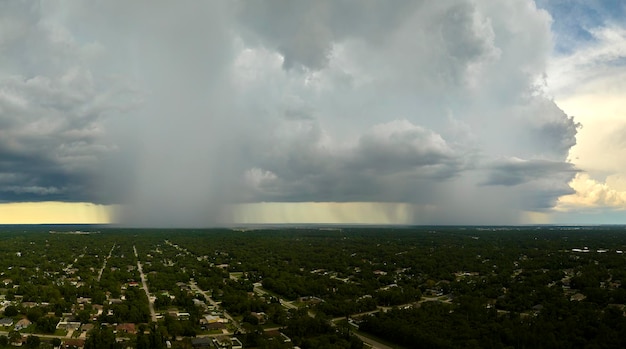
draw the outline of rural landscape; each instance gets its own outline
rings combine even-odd
[[[1,347],[54,348],[451,348],[595,348],[624,347],[625,343],[626,265],[626,230],[617,226],[576,227],[544,226],[512,227],[272,227],[232,229],[130,229],[89,226],[3,226],[0,238],[0,293],[2,308],[0,339]]]

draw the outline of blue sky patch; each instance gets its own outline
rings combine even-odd
[[[601,27],[613,22],[618,22],[623,21],[626,13],[626,3],[620,0],[536,0],[537,6],[549,12],[553,19],[552,29],[555,35],[555,49],[557,53],[564,54],[568,54],[574,52],[577,46],[584,45],[594,41],[595,39],[591,32],[595,28]]]

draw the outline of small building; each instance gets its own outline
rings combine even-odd
[[[61,349],[80,349],[84,348],[85,340],[83,339],[77,339],[71,338],[73,339],[66,339],[62,342]]]
[[[83,324],[81,327],[81,331],[83,332],[87,332],[93,329],[94,327],[94,325],[90,323],[86,323],[88,324]]]
[[[218,322],[213,322],[215,323],[210,323],[206,325],[205,326],[206,329],[210,331],[217,330],[222,330],[226,329],[226,325],[224,323]]]
[[[201,319],[201,323],[205,322],[209,324],[214,323],[227,323],[228,321],[229,320],[218,315],[205,314],[203,319]]]
[[[262,325],[266,323],[267,319],[267,317],[266,313],[262,312],[256,313],[258,312],[251,312],[251,316],[257,319],[258,323],[258,324]]]
[[[187,312],[178,312],[176,315],[177,318],[181,320],[189,320],[190,316],[191,315]]]
[[[35,302],[23,302],[21,303],[22,307],[27,308],[32,308],[37,306],[37,303]]]
[[[92,299],[91,298],[83,297],[78,297],[76,301],[79,304],[91,304]]]
[[[116,325],[116,331],[130,334],[135,334],[137,331],[134,323],[124,323]]]
[[[0,326],[5,327],[9,327],[13,325],[14,323],[13,319],[11,318],[6,317],[1,319],[0,320]]]
[[[210,348],[212,342],[210,338],[206,337],[199,337],[197,338],[193,338],[191,339],[191,343],[193,348]]]
[[[213,342],[216,348],[229,348],[232,346],[232,342],[231,337],[224,335],[214,338],[213,337]]]
[[[242,343],[239,339],[235,337],[231,337],[231,349],[241,349],[243,348],[243,344]]]
[[[239,349],[243,348],[243,346],[241,342],[238,338],[224,335],[225,336],[221,336],[214,338],[213,339],[213,344],[214,344],[216,348],[227,349],[225,348]]]
[[[265,335],[271,339],[269,340],[276,340],[283,343],[291,343],[292,341],[290,338],[283,333],[278,330],[270,330],[272,331],[267,331],[266,330]]]
[[[26,328],[32,324],[32,322],[26,318],[22,318],[16,323],[15,330],[18,331],[22,330],[22,329]]]

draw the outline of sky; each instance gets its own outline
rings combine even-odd
[[[164,227],[195,227],[265,223],[457,224],[626,224],[626,69],[626,4],[617,0],[531,0],[487,1],[469,0],[429,1],[422,0],[216,1],[182,1],[55,0],[49,1],[0,1],[0,223],[114,223],[129,226]]]

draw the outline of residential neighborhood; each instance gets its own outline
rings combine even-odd
[[[429,347],[452,347],[465,336],[478,336],[477,331],[493,334],[484,339],[492,347],[515,342],[534,343],[540,338],[533,332],[519,332],[519,328],[542,326],[557,316],[570,327],[602,328],[604,343],[622,343],[619,334],[625,322],[626,290],[621,286],[626,278],[626,257],[621,253],[626,247],[620,229],[574,231],[566,229],[517,230],[512,228],[486,231],[481,228],[347,229],[336,230],[288,229],[248,231],[222,230],[141,230],[109,228],[95,232],[5,231],[0,237],[0,347],[59,348],[393,348],[411,347],[415,341],[429,342]],[[516,327],[520,336],[502,337],[503,328],[486,328],[491,325]],[[465,333],[451,330],[449,323],[466,323]],[[554,325],[551,330],[556,334],[567,329]],[[406,321],[421,323],[420,327],[407,327]],[[572,340],[554,335],[553,342]]]

